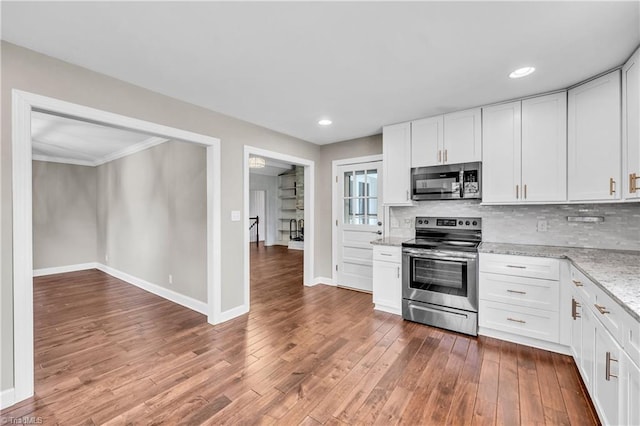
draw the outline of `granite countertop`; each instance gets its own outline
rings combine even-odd
[[[597,284],[637,320],[640,321],[640,251],[630,251],[565,247],[483,242],[478,249],[482,253],[489,253],[546,257],[562,259],[568,259],[580,270]]]
[[[374,245],[396,246],[400,247],[401,246],[403,242],[407,241],[411,238],[401,237],[386,237],[375,240],[370,243]]]

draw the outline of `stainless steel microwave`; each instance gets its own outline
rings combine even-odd
[[[481,162],[473,162],[447,165],[413,168],[411,169],[412,197],[413,200],[469,199],[481,199]]]

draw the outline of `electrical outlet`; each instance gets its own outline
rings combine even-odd
[[[170,273],[168,278],[169,284],[172,284],[173,283],[173,279],[171,274]]]
[[[545,220],[538,220],[537,223],[537,232],[547,232],[548,230],[548,222]]]
[[[407,226],[411,226],[411,225],[413,222],[413,220],[409,218],[405,218],[404,220],[404,224]]]

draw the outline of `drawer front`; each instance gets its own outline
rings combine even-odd
[[[596,286],[595,284],[573,265],[571,265],[570,270],[570,285],[573,290],[573,293],[577,295],[581,299],[581,303],[586,305],[591,303],[593,292]]]
[[[401,247],[389,246],[373,246],[373,260],[386,261],[390,262],[401,263],[402,251]]]
[[[551,311],[559,311],[559,282],[555,281],[504,275],[482,272],[480,275],[480,285],[479,289],[480,299]]]
[[[479,326],[502,331],[546,341],[558,343],[559,339],[559,315],[557,311],[548,311],[523,307],[515,306],[508,304],[484,300],[480,300],[479,307]]]
[[[480,253],[480,271],[485,272],[508,275],[535,278],[553,280],[559,280],[560,268],[559,260],[541,257],[533,257]]]
[[[591,302],[589,306],[594,313],[596,318],[600,321],[613,337],[620,345],[623,345],[623,317],[626,313],[621,306],[620,306],[600,288],[594,285]]]
[[[623,319],[623,334],[622,345],[625,351],[628,355],[637,365],[640,365],[640,322],[633,318],[628,313],[624,312]]]

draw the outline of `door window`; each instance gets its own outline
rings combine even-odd
[[[344,173],[344,195],[343,199],[344,207],[344,223],[352,225],[376,225],[378,221],[378,173],[376,169],[370,170],[364,170],[348,171]]]

